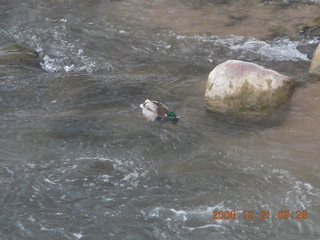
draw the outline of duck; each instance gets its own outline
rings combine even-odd
[[[142,109],[142,113],[146,119],[153,121],[162,122],[168,122],[177,123],[179,118],[176,114],[170,111],[169,111],[168,107],[161,103],[157,101],[146,99],[144,103],[140,104],[140,106]]]

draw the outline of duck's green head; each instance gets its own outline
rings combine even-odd
[[[175,113],[171,112],[167,112],[166,114],[166,118],[169,122],[170,121],[174,123],[177,123],[179,119],[180,118],[176,116]]]

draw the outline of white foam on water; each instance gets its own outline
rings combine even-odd
[[[14,32],[13,35],[16,38],[17,42],[22,42],[24,45],[27,40],[27,44],[36,49],[41,59],[40,65],[46,72],[86,72],[91,73],[96,71],[100,67],[96,59],[87,55],[83,47],[83,43],[78,39],[73,37],[69,29],[69,22],[65,19],[60,19],[60,21],[54,21],[48,18],[45,20],[55,27],[46,28],[46,25],[36,31],[32,29]]]
[[[178,210],[178,211],[172,208],[169,210],[174,213],[176,217],[177,217],[181,219],[183,220],[181,221],[186,221],[187,219],[187,212],[182,210]]]
[[[259,55],[263,58],[270,60],[274,60],[281,61],[289,60],[296,61],[301,60],[308,61],[307,55],[302,53],[297,49],[299,42],[290,40],[285,38],[276,40],[276,41],[270,43],[252,38],[250,38],[244,41],[236,42],[229,48],[234,51],[242,51],[250,53]]]
[[[208,229],[212,228],[216,232],[225,231],[230,223],[234,223],[239,220],[235,220],[231,221],[228,219],[212,219],[213,211],[217,211],[223,209],[229,209],[224,206],[224,202],[220,202],[214,206],[200,206],[192,208],[180,209],[171,207],[158,206],[153,208],[149,210],[141,210],[141,213],[145,220],[153,219],[153,221],[158,221],[162,222],[170,229],[176,229],[178,232],[182,229],[191,232],[204,229]]]
[[[109,182],[110,181],[110,177],[112,176],[105,174],[103,175],[101,175],[100,178],[103,182]]]
[[[86,72],[91,73],[96,71],[99,67],[99,66],[96,61],[95,61],[84,55],[81,55],[84,53],[81,51],[79,51],[83,53],[80,54],[78,53],[74,55],[72,54],[68,56],[59,56],[51,57],[47,55],[44,56],[40,64],[45,71],[50,72],[62,72],[60,71],[69,72]],[[68,64],[68,62],[78,61],[78,64]]]
[[[273,178],[277,178],[279,179],[286,184],[288,184],[288,189],[284,197],[284,204],[289,207],[291,206],[293,209],[302,210],[306,210],[310,207],[311,207],[313,203],[313,199],[314,199],[316,195],[316,198],[320,197],[320,193],[319,189],[314,188],[310,183],[304,182],[298,179],[292,174],[289,172],[282,169],[272,169],[270,173],[274,174]]]
[[[283,61],[289,60],[294,61],[300,61],[298,60],[308,61],[307,55],[300,52],[297,48],[301,42],[297,41],[292,41],[286,38],[276,39],[272,41],[264,41],[253,38],[249,38],[247,39],[241,36],[235,36],[228,38],[224,39],[217,36],[202,35],[194,36],[187,36],[177,35],[176,39],[182,42],[195,41],[200,44],[199,49],[204,48],[203,51],[208,54],[208,60],[210,61],[213,56],[213,59],[220,48],[224,48],[229,49],[231,55],[235,58],[243,59],[255,57],[264,60]]]
[[[228,208],[224,207],[224,202],[221,202],[212,207],[206,206],[200,206],[193,209],[184,209],[184,210],[172,208],[160,207],[156,207],[152,209],[148,212],[143,211],[142,213],[145,217],[146,218],[165,218],[166,220],[175,221],[180,221],[185,222],[191,218],[195,217],[200,218],[207,220],[207,219],[211,220],[212,214],[212,212],[216,210],[226,209]],[[222,223],[223,221],[224,220],[217,219],[216,223]]]
[[[71,234],[77,238],[78,239],[80,239],[84,236],[80,233],[73,233]]]
[[[62,60],[57,59],[49,57],[48,55],[45,55],[42,60],[40,64],[45,71],[50,72],[59,72],[61,70]]]
[[[183,226],[183,228],[189,230],[189,231],[193,231],[199,229],[213,228],[217,229],[215,228],[225,228],[221,225],[217,224],[208,224],[204,225],[196,227],[187,227]]]

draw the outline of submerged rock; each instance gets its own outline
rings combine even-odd
[[[315,77],[316,77],[320,78],[320,44],[319,44],[315,51],[314,51],[310,67],[309,74]]]
[[[205,106],[216,112],[229,112],[234,113],[253,112],[257,112],[273,110],[283,104],[291,96],[296,82],[291,78],[274,71],[252,63],[234,60],[230,60],[216,66],[209,75],[207,82],[205,96]]]
[[[33,50],[28,48],[26,48],[14,43],[10,43],[12,44],[8,44],[1,46],[0,47],[0,65],[23,68],[41,68],[38,54]]]

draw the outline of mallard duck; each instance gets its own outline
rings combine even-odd
[[[164,122],[170,121],[175,123],[178,122],[179,117],[176,116],[173,112],[169,111],[168,107],[163,104],[156,101],[151,101],[153,100],[146,99],[144,103],[140,104],[141,109],[142,107],[142,112],[145,117],[149,120],[153,121]]]

